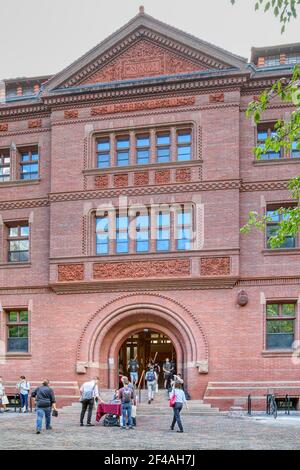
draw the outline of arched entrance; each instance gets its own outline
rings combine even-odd
[[[177,369],[176,350],[171,338],[157,329],[152,329],[144,328],[143,330],[137,331],[126,338],[119,351],[118,362],[118,373],[121,375],[128,375],[128,364],[131,359],[136,359],[139,367],[138,372],[140,378],[143,371],[146,370],[150,361],[155,362],[160,367],[159,382],[159,387],[163,387],[163,364],[168,357],[172,363],[174,371]]]

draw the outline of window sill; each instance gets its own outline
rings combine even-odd
[[[18,359],[16,360],[25,359],[31,359],[32,356],[31,353],[6,353],[4,357],[4,359]]]
[[[39,177],[38,179],[30,180],[15,180],[0,182],[0,188],[3,187],[9,187],[22,186],[35,185],[40,183],[41,181],[41,179]]]
[[[300,157],[294,157],[296,158],[288,157],[290,158],[285,157],[287,158],[276,159],[266,160],[255,160],[253,161],[253,165],[258,166],[277,165],[287,164],[291,164],[293,163],[295,164],[300,163]]]
[[[265,357],[290,357],[293,355],[294,351],[293,349],[281,349],[283,350],[277,349],[279,350],[263,350],[262,352],[262,356]]]
[[[117,172],[146,170],[149,169],[157,169],[168,168],[174,166],[178,167],[185,166],[183,167],[189,166],[193,166],[198,165],[204,161],[193,159],[186,161],[171,161],[164,163],[160,163],[156,162],[147,164],[135,164],[123,166],[113,166],[106,168],[92,168],[83,170],[83,173],[87,175],[96,175],[106,173]]]
[[[270,256],[289,255],[299,255],[300,253],[300,248],[296,247],[298,248],[287,248],[269,249],[264,249],[262,252],[264,256]]]
[[[5,269],[22,268],[30,268],[31,266],[31,262],[25,262],[27,263],[20,262],[22,263],[0,263],[0,269]]]

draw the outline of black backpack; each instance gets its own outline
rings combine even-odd
[[[103,422],[103,426],[108,427],[112,427],[119,426],[119,419],[118,415],[112,414],[107,414],[104,419]]]

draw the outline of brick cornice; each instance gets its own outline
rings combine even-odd
[[[34,208],[45,207],[49,206],[49,202],[50,203],[48,198],[39,198],[35,199],[20,200],[10,201],[4,201],[0,202],[0,210],[22,209],[27,208]]]
[[[280,276],[276,277],[268,276],[263,277],[259,276],[258,277],[254,277],[244,278],[239,279],[236,284],[237,287],[246,286],[255,286],[268,285],[272,286],[273,285],[299,285],[300,283],[300,277],[298,276]]]
[[[267,191],[278,190],[287,190],[288,186],[289,180],[276,180],[274,181],[265,181],[247,182],[243,181],[241,185],[241,192]]]
[[[14,105],[11,105],[7,102],[5,106],[0,106],[0,119],[9,119],[9,121],[14,121],[26,118],[40,118],[50,115],[50,110],[46,105],[42,103],[36,104],[19,104],[18,106]]]

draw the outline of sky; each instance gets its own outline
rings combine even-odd
[[[273,45],[300,41],[300,16],[289,25],[286,32],[282,35],[279,23],[271,13],[254,12],[255,0],[236,0],[236,5],[232,6],[229,0],[54,0],[0,0],[0,79],[53,74],[59,72],[123,25],[138,13],[141,3],[145,8],[145,12],[164,22],[183,30],[236,54],[249,58],[252,46]]]

